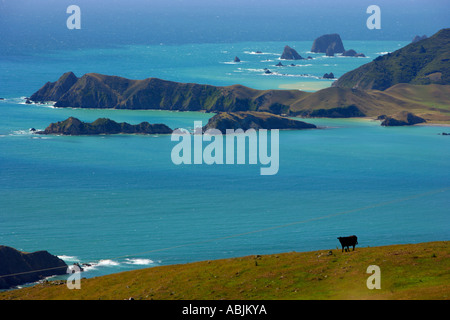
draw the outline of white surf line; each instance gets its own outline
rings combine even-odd
[[[251,231],[242,233],[225,236],[212,239],[195,242],[157,249],[155,249],[143,252],[132,254],[114,257],[107,260],[113,260],[138,256],[150,253],[164,251],[201,244],[238,237],[246,235],[258,233],[287,227],[295,225],[302,224],[314,221],[322,220],[343,215],[380,207],[396,203],[400,203],[409,200],[415,199],[448,191],[450,187],[447,187],[427,192],[389,201],[371,205],[349,210],[327,215],[289,223],[285,224]],[[0,275],[0,278],[38,272],[59,269],[68,267],[55,267],[51,268],[30,271],[4,275]],[[107,259],[100,259],[99,261]]]

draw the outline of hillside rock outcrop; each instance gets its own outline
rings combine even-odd
[[[393,116],[385,116],[383,121],[381,123],[382,126],[408,126],[426,122],[426,120],[409,112],[405,111],[403,111]]]
[[[427,39],[428,37],[425,35],[421,36],[417,35],[413,38],[412,43],[413,43],[423,40]]]

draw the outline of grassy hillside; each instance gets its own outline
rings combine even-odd
[[[345,88],[356,88],[364,90],[374,89],[377,90],[384,90],[398,83],[406,83],[423,85],[432,84],[450,84],[450,27],[439,31],[431,37],[427,39],[412,43],[394,52],[381,56],[366,64],[341,76],[333,85],[334,86]]]
[[[355,117],[356,115],[349,106],[357,107],[360,112],[365,116],[370,117],[376,117],[383,114],[388,115],[393,115],[402,111],[408,111],[420,116],[430,121],[450,121],[450,85],[441,85],[435,84],[425,85],[397,84],[384,91],[374,90],[367,90],[367,91],[336,87],[332,87],[321,90],[303,97],[292,104],[290,108],[291,114],[295,115],[308,117],[313,116],[319,117],[324,115],[319,114],[315,116],[320,110],[326,116],[330,116],[332,109],[341,108],[344,110],[339,116]],[[345,114],[345,110],[348,110],[349,114]]]
[[[125,272],[106,276],[82,280],[80,290],[69,290],[64,283],[50,282],[23,289],[0,293],[0,299],[119,299],[181,299],[210,300],[223,299],[263,299],[267,300],[276,299],[443,299],[448,300],[450,296],[450,241],[376,247],[359,247],[354,251],[342,253],[340,249],[324,250],[299,253],[295,252],[266,255],[258,255],[236,258],[157,267]],[[366,272],[369,265],[378,265],[381,271],[381,289],[369,290],[365,284],[369,276]]]

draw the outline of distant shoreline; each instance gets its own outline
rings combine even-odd
[[[211,117],[219,112],[210,112],[206,110],[200,110],[194,111],[158,109],[126,109],[104,108],[88,108],[66,107],[56,107],[48,103],[37,103],[33,102],[29,104],[21,103],[19,104],[26,105],[30,105],[46,107],[51,107],[57,109],[62,109],[85,110],[93,110],[116,111],[120,111],[124,110],[129,111],[139,111],[143,112],[152,111],[164,112],[185,113],[194,113],[211,114]],[[375,117],[360,117],[340,118],[318,117],[310,117],[292,116],[288,116],[289,118],[302,119],[326,119],[333,120],[331,119],[343,120],[348,119],[366,121],[380,121]],[[450,121],[441,121],[443,122],[435,121],[430,121],[423,123],[413,125],[415,126],[419,126],[442,127],[450,127]]]

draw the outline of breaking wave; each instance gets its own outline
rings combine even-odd
[[[125,263],[127,264],[138,265],[147,265],[154,264],[154,261],[149,259],[143,259],[135,258],[129,259],[127,258]]]
[[[161,261],[154,262],[156,261],[146,258],[127,258],[123,260],[111,259],[102,259],[98,261],[94,262],[87,262],[89,263],[82,262],[77,256],[60,255],[59,258],[63,260],[67,263],[69,267],[73,265],[78,265],[83,268],[84,272],[92,270],[98,270],[102,268],[123,268],[128,269],[132,266],[143,266],[158,265]]]

